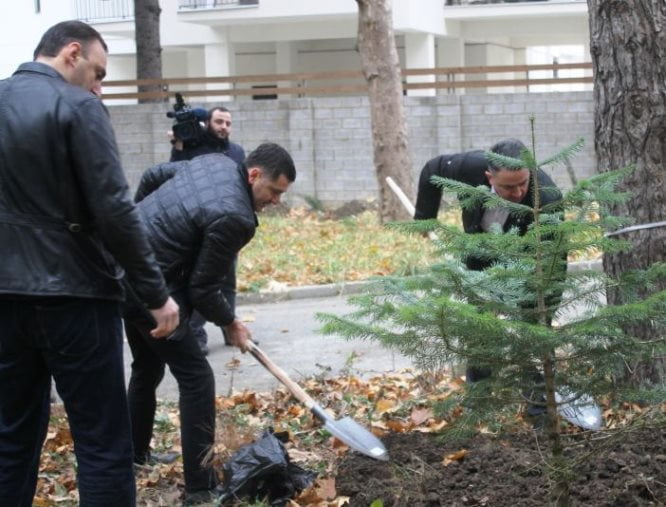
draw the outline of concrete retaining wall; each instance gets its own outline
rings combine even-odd
[[[279,143],[289,150],[296,162],[298,177],[287,200],[297,204],[303,196],[314,196],[330,207],[354,199],[364,199],[376,196],[377,181],[374,173],[369,106],[367,97],[328,97],[224,103],[232,112],[234,124],[232,138],[249,152],[260,143],[267,140]],[[593,140],[593,97],[591,92],[567,92],[562,93],[535,93],[444,95],[429,97],[405,97],[405,107],[408,120],[412,170],[415,180],[424,163],[436,155],[472,149],[486,149],[504,137],[516,137],[528,144],[532,142],[528,116],[534,114],[536,118],[537,157],[543,159],[580,137],[585,138],[585,150],[572,161],[577,178],[583,178],[596,173]],[[170,104],[143,104],[130,106],[109,106],[124,166],[133,189],[144,170],[154,164],[168,160],[170,147],[166,134],[172,123],[165,114]],[[571,183],[565,167],[559,166],[548,170],[558,185],[567,188]],[[212,104],[191,104],[207,107]]]

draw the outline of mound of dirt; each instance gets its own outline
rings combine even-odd
[[[350,497],[350,506],[367,506],[379,498],[385,506],[421,507],[426,506],[495,506],[530,507],[549,504],[548,481],[541,468],[545,444],[541,436],[538,445],[533,433],[512,434],[497,438],[482,434],[457,445],[446,444],[430,433],[389,434],[383,440],[390,454],[390,462],[378,462],[352,452],[341,462],[336,480],[338,494]],[[666,427],[641,430],[613,443],[605,454],[595,454],[578,469],[572,487],[571,506],[619,507],[664,505],[666,498]],[[573,460],[590,451],[590,444],[579,435],[577,445],[568,449],[568,458]],[[444,464],[446,457],[464,450],[464,458]],[[593,438],[601,438],[603,434],[597,433]]]

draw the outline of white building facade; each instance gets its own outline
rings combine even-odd
[[[160,0],[164,77],[200,77],[262,75],[360,69],[360,59],[356,49],[357,3],[351,0]],[[589,33],[586,0],[393,0],[393,23],[402,68],[453,67],[589,61]],[[56,22],[68,19],[80,19],[90,23],[102,33],[109,46],[108,80],[134,79],[136,66],[133,13],[133,0],[23,0],[14,4],[0,21],[2,37],[0,41],[0,71],[3,77],[11,74],[19,63],[32,59],[32,52],[43,32]],[[409,95],[435,95],[435,89],[409,90]],[[409,76],[409,82],[434,80],[433,76]],[[256,82],[252,86],[285,84],[268,80]]]

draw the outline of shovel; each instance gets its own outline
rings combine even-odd
[[[388,453],[381,441],[366,429],[349,417],[337,420],[330,415],[307,394],[300,386],[290,379],[286,372],[272,362],[258,346],[249,341],[248,351],[291,392],[291,394],[307,407],[314,415],[324,423],[324,428],[341,441],[353,449],[372,458],[383,461],[388,461]]]

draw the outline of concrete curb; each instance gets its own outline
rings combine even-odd
[[[289,300],[308,299],[337,296],[350,295],[361,292],[370,282],[364,281],[359,281],[357,282],[346,282],[331,284],[302,286],[296,287],[288,287],[284,290],[277,291],[255,292],[257,293],[247,292],[238,293],[236,300],[237,305],[246,305],[281,302]],[[568,271],[599,270],[603,269],[601,259],[591,261],[581,261],[568,264]]]
[[[297,299],[305,299],[336,296],[341,295],[350,295],[360,292],[368,284],[367,280],[357,282],[344,282],[332,284],[303,286],[295,287],[288,287],[284,290],[267,292],[247,293],[238,293],[236,300],[238,305],[270,303],[278,302]]]

